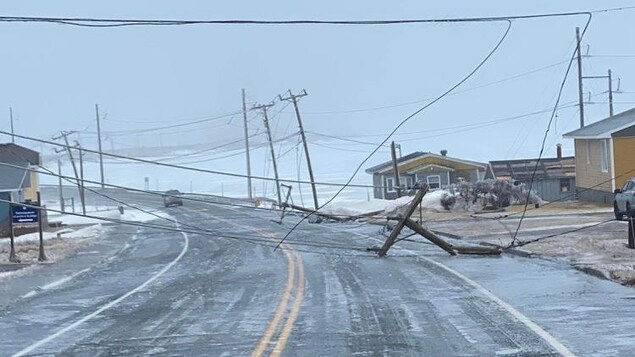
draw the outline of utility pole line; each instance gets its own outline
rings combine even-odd
[[[95,104],[96,119],[97,125],[98,146],[99,154],[100,167],[101,189],[105,188],[104,169],[103,163],[102,146],[101,134],[100,125],[100,121],[99,108],[98,104]]]
[[[391,144],[391,154],[393,166],[394,176],[394,185],[396,189],[398,199],[400,196],[401,198],[401,192],[400,179],[399,175],[397,158],[396,153],[396,146],[394,141],[392,141]]]
[[[290,90],[288,91],[289,95],[287,97],[283,97],[279,94],[279,100],[291,101],[294,106],[299,128],[300,133],[303,143],[311,185],[314,203],[315,210],[318,210],[319,208],[314,176],[310,159],[307,142],[301,119],[297,102],[299,98],[306,96],[307,92],[303,89],[300,94],[294,95]]]
[[[263,114],[263,119],[267,134],[271,153],[275,179],[277,198],[278,207],[280,207],[282,203],[277,165],[272,137],[267,115],[267,109],[273,106],[275,104],[271,103],[269,104],[255,105],[251,108],[254,110],[262,110]]]
[[[66,151],[69,157],[71,164],[72,165],[80,197],[81,200],[82,196],[82,191],[79,174],[73,157],[71,147],[68,141],[68,135],[70,135],[74,133],[73,131],[68,132],[64,131],[62,131],[60,135],[61,136],[54,137],[53,140],[57,140],[61,138],[63,138],[65,143],[65,147],[64,148]]]
[[[610,117],[614,116],[613,100],[612,77],[612,72],[610,68],[608,71],[609,98],[609,109]]]
[[[578,56],[577,55],[578,77],[579,103],[580,127],[584,127],[584,111],[583,94],[582,71],[582,61],[581,48],[580,31],[579,27],[576,27],[576,48]]]
[[[250,201],[253,200],[252,193],[251,169],[250,164],[249,136],[248,127],[247,113],[246,104],[246,95],[244,87],[242,90],[242,104],[244,124],[245,144],[246,154],[247,174],[248,198]]]
[[[80,175],[80,199],[82,207],[82,211],[83,215],[86,215],[85,196],[84,177],[84,173],[83,158],[84,154],[82,149],[78,142],[77,145],[79,152]]]
[[[58,168],[58,173],[59,187],[59,191],[60,207],[62,212],[65,212],[65,205],[63,193],[62,176],[61,164],[61,160],[59,159],[57,160]]]
[[[613,100],[612,79],[612,72],[609,68],[608,73],[608,75],[602,76],[583,76],[582,79],[608,79],[608,84],[609,104],[609,116],[612,117],[614,113],[613,112]]]
[[[13,116],[12,107],[9,107],[10,117],[11,130],[12,138],[12,143],[15,143],[14,130],[14,125]]]

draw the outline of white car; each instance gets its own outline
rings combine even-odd
[[[614,204],[614,208],[615,218],[618,220],[622,220],[623,216],[631,217],[635,216],[635,178],[630,178],[624,185],[621,189],[617,189],[614,191],[615,195]]]

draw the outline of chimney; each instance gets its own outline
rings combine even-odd
[[[561,144],[557,144],[556,146],[557,158],[559,160],[563,159],[562,158],[562,149]]]
[[[440,154],[445,157],[446,155],[447,157],[447,153],[448,151],[444,149],[440,151]]]

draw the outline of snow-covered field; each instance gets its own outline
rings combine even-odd
[[[247,179],[243,178],[168,167],[147,163],[134,162],[116,158],[104,157],[105,178],[107,183],[140,189],[162,190],[177,189],[183,192],[205,193],[239,198],[247,196]],[[168,164],[175,164],[200,169],[246,175],[246,159],[241,150],[226,151],[219,149],[201,153],[191,150],[177,150],[167,154],[141,157],[145,160],[154,160]],[[335,183],[342,184],[348,180],[356,168],[366,156],[368,152],[347,151],[321,146],[311,146],[311,157],[316,181],[322,183]],[[305,162],[300,158],[301,152],[296,149],[285,150],[286,146],[281,146],[278,167],[280,178],[284,180],[309,181]],[[263,147],[251,150],[252,176],[274,178],[267,151]],[[390,154],[380,151],[364,165],[350,183],[360,185],[372,185],[372,177],[364,172],[366,168],[390,159]],[[372,189],[361,187],[348,187],[339,194],[335,201],[356,201],[372,199]],[[307,206],[312,206],[311,190],[308,184],[289,183],[293,186],[291,194],[293,202]],[[257,196],[264,196],[272,199],[276,197],[273,182],[254,178],[252,182],[252,192]],[[100,174],[97,156],[88,154],[84,162],[84,171],[86,180],[99,181]],[[340,187],[327,185],[317,185],[318,197],[322,204],[333,197]],[[73,169],[65,155],[60,157],[62,164],[62,175],[73,177]],[[40,180],[42,184],[58,185],[57,177],[41,173]],[[57,158],[45,157],[44,165],[57,174]]]

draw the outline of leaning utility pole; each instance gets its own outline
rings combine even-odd
[[[84,156],[83,150],[80,145],[76,142],[77,147],[79,151],[79,155],[80,175],[80,200],[82,207],[82,211],[83,215],[86,215],[85,196],[84,170],[83,160],[83,156]]]
[[[61,138],[63,138],[65,143],[64,149],[65,149],[69,157],[74,173],[80,197],[81,199],[83,195],[81,187],[80,178],[78,172],[72,153],[71,147],[68,141],[68,135],[69,135],[75,132],[72,131],[68,132],[64,131],[62,131],[60,135],[61,136],[54,137],[53,140],[57,140]]]
[[[393,166],[394,176],[394,185],[396,189],[398,199],[400,196],[401,198],[401,193],[400,178],[398,169],[398,165],[396,153],[396,146],[394,141],[392,141],[391,144],[391,154]]]
[[[279,100],[291,101],[294,106],[300,132],[301,138],[303,142],[304,150],[305,155],[311,184],[313,197],[315,210],[319,210],[319,207],[314,177],[308,149],[308,146],[299,111],[297,103],[298,98],[303,97],[307,95],[306,91],[303,89],[301,93],[296,95],[292,94],[291,90],[288,91],[289,95],[287,97],[283,97],[279,94]]]
[[[15,143],[14,130],[14,125],[13,116],[12,107],[9,107],[10,117],[11,130],[12,138],[12,143]]]
[[[274,149],[272,137],[268,120],[267,113],[268,108],[275,104],[271,103],[269,104],[257,105],[253,105],[252,110],[262,110],[263,114],[263,119],[267,134],[271,153],[274,172],[278,206],[280,207],[282,203],[277,165]]]
[[[65,211],[65,205],[63,193],[62,176],[61,164],[61,160],[59,159],[57,160],[58,168],[58,173],[59,187],[59,191],[60,207],[63,214]]]
[[[101,186],[102,190],[105,186],[103,161],[102,148],[101,132],[100,127],[100,120],[99,109],[98,104],[95,104],[96,118],[97,125],[98,147],[99,152],[100,170]]]
[[[576,47],[577,55],[578,79],[579,101],[580,128],[584,127],[584,107],[583,99],[582,66],[581,43],[580,36],[580,32],[579,27],[576,27]]]
[[[248,198],[250,201],[253,199],[252,194],[251,170],[250,163],[249,137],[248,126],[245,89],[242,89],[242,104],[244,124],[245,145],[246,153],[247,175],[248,194]]]

